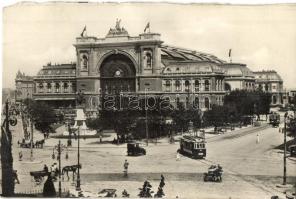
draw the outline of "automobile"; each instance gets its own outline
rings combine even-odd
[[[104,189],[99,192],[98,193],[98,197],[101,198],[113,198],[117,197],[116,193],[116,189]]]
[[[140,144],[136,142],[130,142],[132,143],[128,143],[127,146],[127,152],[128,156],[135,156],[142,155],[146,155],[146,150],[138,145]]]
[[[209,182],[207,181],[216,182],[222,182],[222,174],[223,172],[222,167],[221,167],[218,165],[211,165],[211,168],[210,166],[207,173],[204,173],[204,182]]]
[[[289,148],[290,152],[290,156],[295,157],[296,157],[296,145],[291,145]]]

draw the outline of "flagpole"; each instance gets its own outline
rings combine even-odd
[[[232,63],[232,49],[229,49],[229,55],[230,63]]]

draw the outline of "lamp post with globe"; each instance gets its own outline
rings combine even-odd
[[[76,190],[79,191],[81,190],[80,184],[81,186],[80,177],[80,126],[84,127],[84,128],[86,127],[85,123],[86,119],[83,109],[85,99],[84,101],[84,97],[83,94],[80,90],[77,97],[76,112],[76,116],[75,121],[74,128],[77,128],[77,137],[78,143],[77,150],[78,148],[77,155],[77,177]]]

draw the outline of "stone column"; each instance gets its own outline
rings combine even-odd
[[[60,93],[63,93],[64,91],[63,87],[63,83],[62,80],[59,84],[60,88]]]
[[[54,93],[55,91],[55,83],[53,82],[51,82],[51,92]]]
[[[68,86],[68,92],[70,93],[74,92],[72,90],[72,82],[69,81]]]
[[[201,79],[200,82],[200,91],[204,91],[204,79]]]
[[[48,92],[47,85],[47,83],[45,82],[43,82],[43,91],[44,93]]]
[[[39,82],[36,82],[35,86],[36,92],[37,93],[39,93]]]

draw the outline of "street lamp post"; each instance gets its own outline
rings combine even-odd
[[[28,113],[27,111],[28,115],[30,124],[31,133],[30,136],[31,134],[30,138],[31,136],[30,141],[30,160],[33,161],[33,149],[34,141],[34,137],[33,132],[34,134],[34,130],[33,127],[34,129],[33,121],[32,110],[29,109],[33,107],[30,107],[31,103],[30,100],[28,100],[29,104],[28,102],[28,108],[27,106]],[[28,98],[27,96],[27,99],[30,99]],[[28,96],[28,94],[26,95]]]
[[[33,133],[33,122],[32,115],[30,120],[31,132],[31,137],[30,152],[30,160],[33,161],[33,145],[34,143],[33,138],[34,140]]]
[[[83,109],[77,109],[77,115],[75,119],[76,121],[77,128],[77,132],[78,136],[77,137],[78,141],[78,145],[77,160],[77,179],[76,190],[79,191],[81,190],[80,183],[81,185],[80,178],[80,130],[81,122],[83,126],[83,121],[84,123],[86,119],[84,113]]]
[[[286,122],[288,113],[286,112],[284,116],[284,158],[283,156],[284,160],[284,164],[283,179],[283,185],[286,185]]]
[[[61,191],[62,193],[61,189],[62,191],[61,186],[61,153],[66,146],[60,143],[62,142],[59,139],[59,144],[54,147],[53,152],[55,148],[56,149],[58,153],[57,160],[58,158],[59,164],[59,188],[58,186],[59,197],[61,197]],[[53,153],[52,157],[53,159],[55,158],[54,153]]]
[[[79,191],[81,190],[80,185],[80,165],[79,167],[80,163],[80,131],[78,126],[78,146],[77,161],[78,166],[77,169],[78,167],[77,172],[77,179],[76,190]]]

